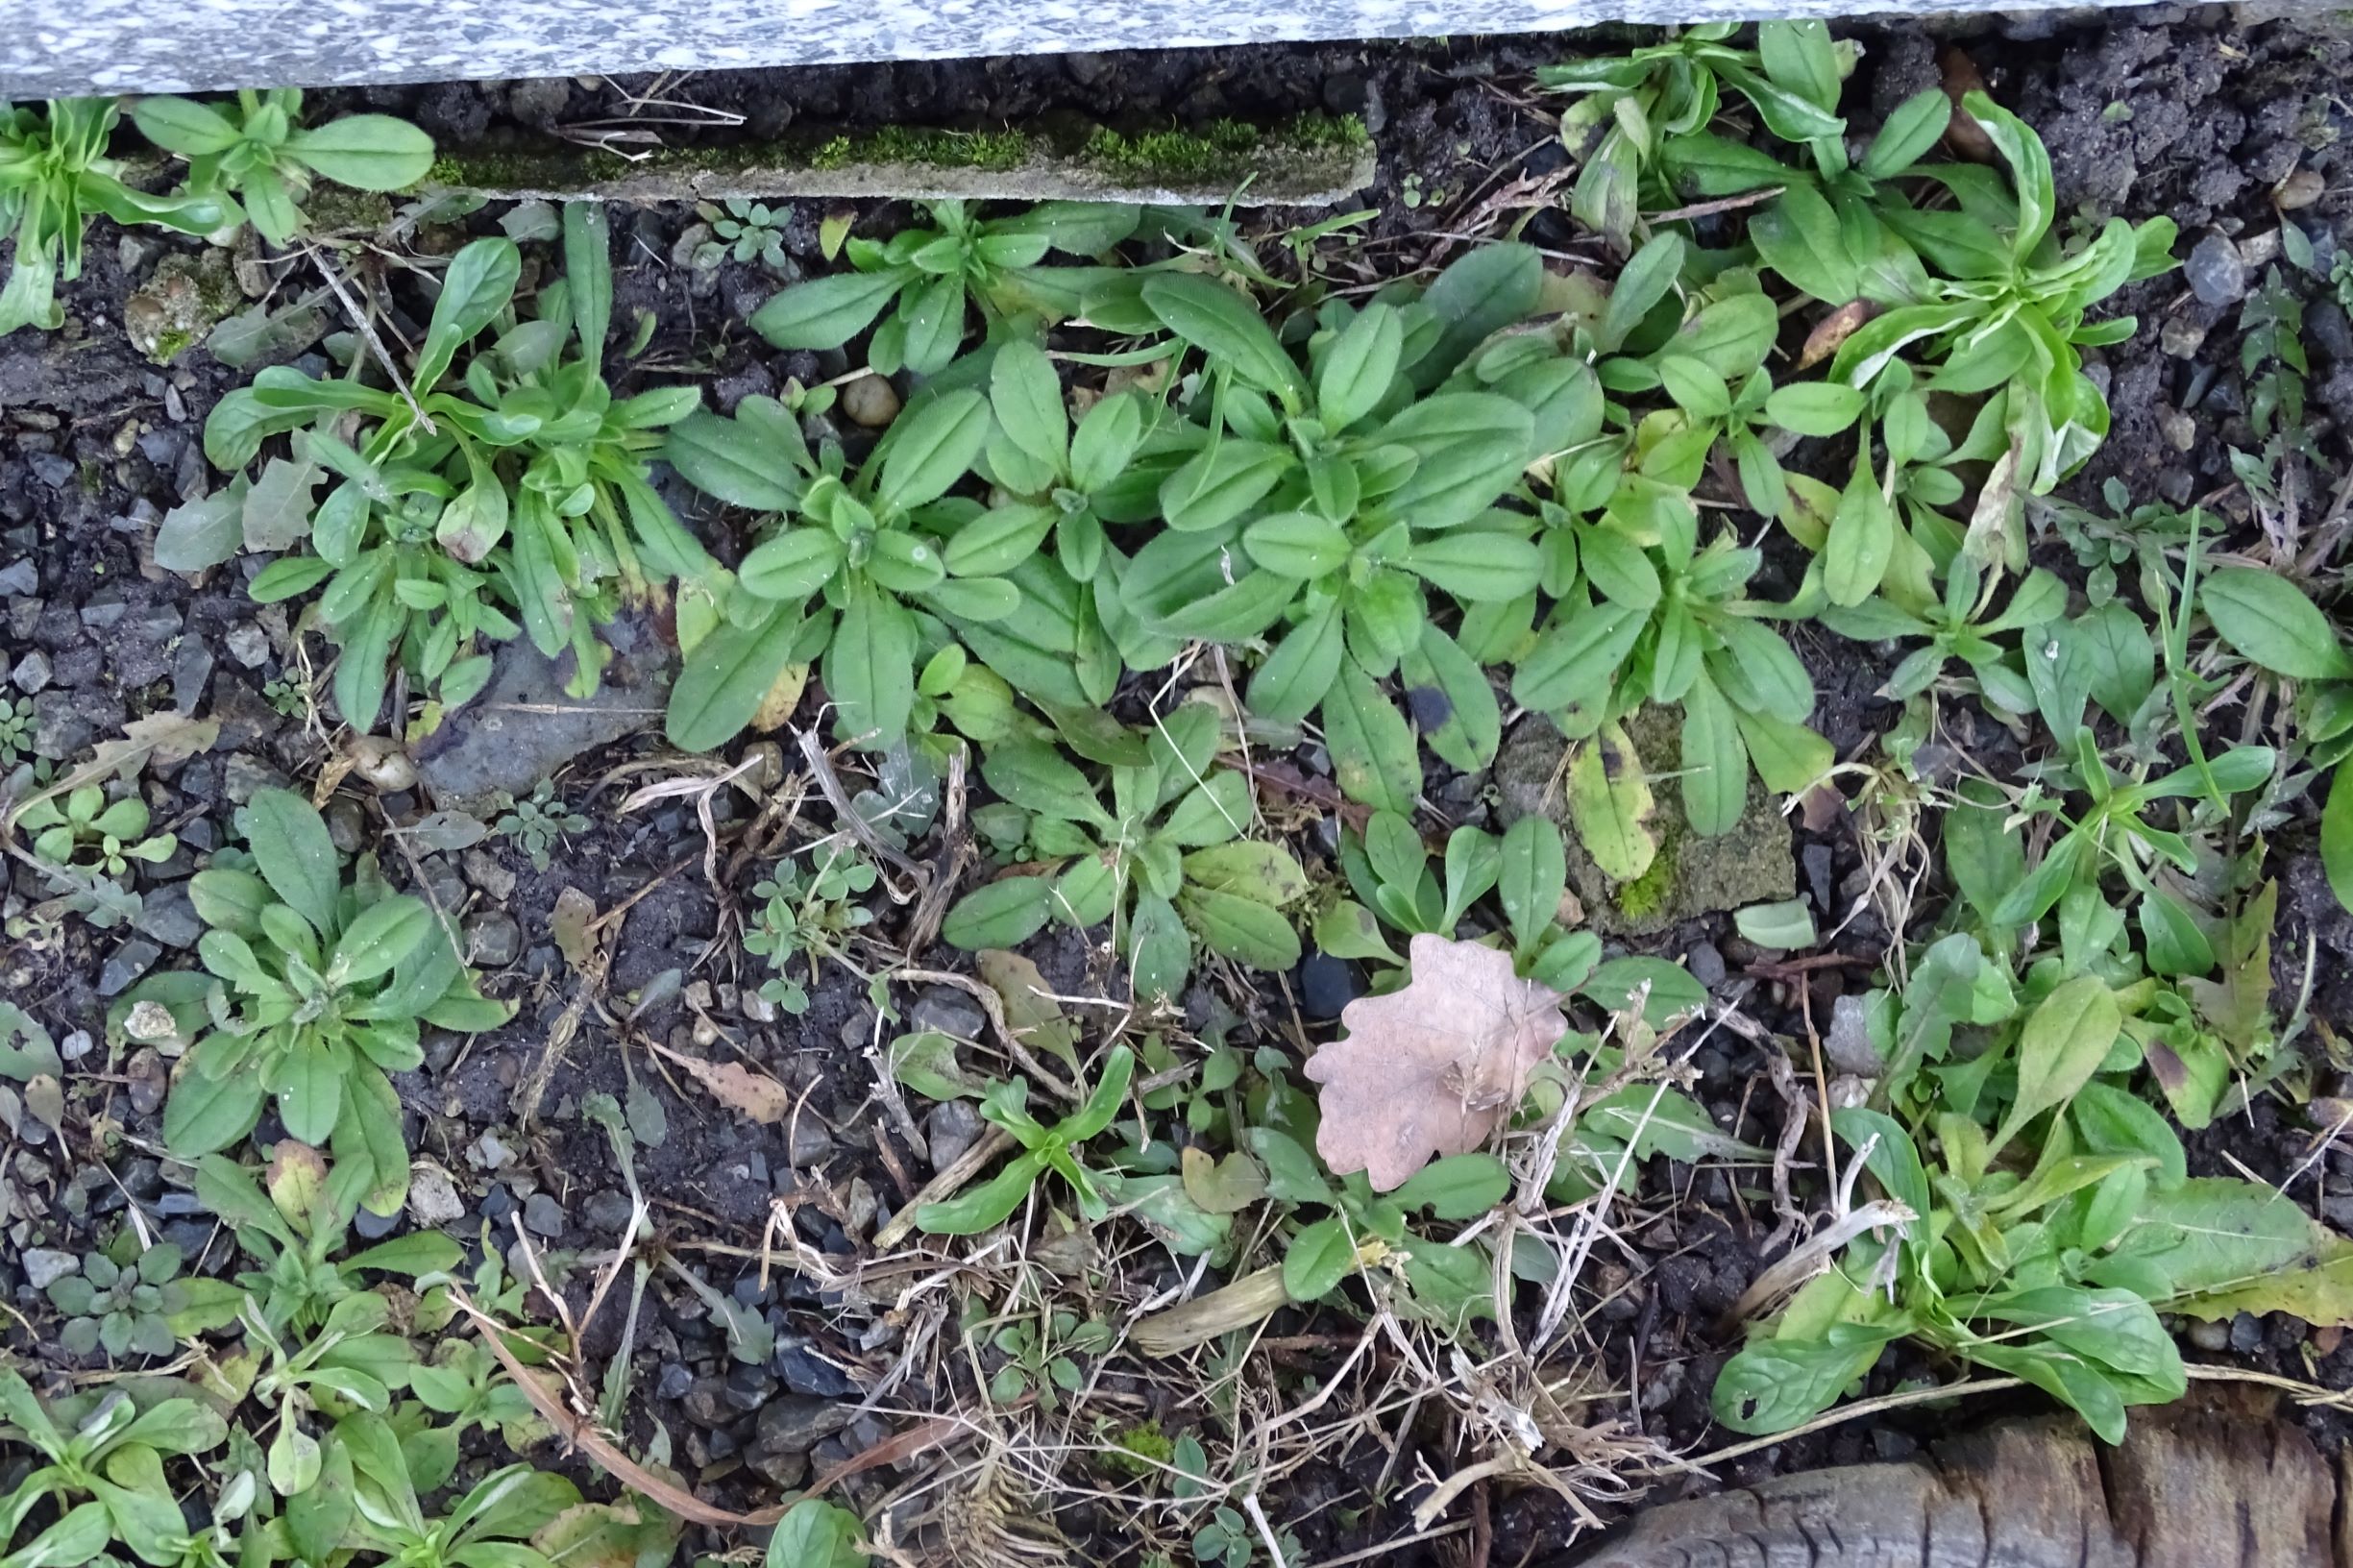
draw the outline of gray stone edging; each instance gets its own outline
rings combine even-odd
[[[0,96],[34,98],[94,92],[221,90],[242,86],[355,85],[1291,41],[1560,30],[1612,21],[1661,23],[1761,16],[1848,16],[1869,8],[1835,0],[1314,0],[1279,6],[1249,0],[0,0]],[[1894,9],[1914,14],[1981,12],[1983,0],[1916,0]],[[2031,0],[2009,10],[2055,9],[2067,0]]]

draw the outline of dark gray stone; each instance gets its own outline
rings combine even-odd
[[[444,808],[484,807],[499,791],[520,798],[576,756],[661,720],[674,663],[649,626],[626,614],[601,629],[616,650],[596,697],[582,702],[564,694],[573,660],[550,661],[525,637],[514,638],[499,648],[489,687],[421,747],[416,762],[433,801]]]
[[[813,1396],[786,1395],[771,1399],[760,1409],[755,1442],[759,1450],[769,1453],[803,1453],[847,1425],[855,1409],[853,1405]]]
[[[284,774],[262,760],[241,750],[230,756],[223,768],[224,790],[231,803],[240,805],[250,801],[255,793],[264,788],[282,788],[288,783]]]
[[[1832,906],[1832,853],[1828,845],[1808,842],[1801,850],[1801,860],[1807,879],[1808,889],[1818,911],[1827,916]]]
[[[203,638],[193,633],[183,637],[174,652],[172,667],[172,688],[175,710],[183,716],[192,716],[204,696],[214,666],[214,659]]]
[[[719,1378],[702,1378],[695,1381],[681,1399],[682,1408],[688,1419],[699,1427],[709,1428],[723,1426],[735,1418],[737,1412],[728,1406],[723,1397],[725,1384]]]
[[[271,650],[267,635],[258,625],[250,622],[241,624],[225,634],[224,645],[231,657],[245,669],[257,669],[267,662]]]
[[[961,1100],[940,1102],[925,1115],[924,1125],[928,1156],[934,1171],[944,1170],[964,1154],[979,1137],[982,1125],[977,1111],[968,1102]]]
[[[522,938],[518,921],[502,911],[478,912],[466,919],[464,929],[469,962],[484,969],[500,968],[514,962],[521,953]]]
[[[589,1228],[601,1234],[619,1236],[629,1221],[633,1207],[626,1193],[607,1188],[591,1195],[585,1207],[585,1221]]]
[[[2237,246],[2227,236],[2210,232],[2195,244],[2184,265],[2184,277],[2194,295],[2202,303],[2218,306],[2232,304],[2245,296],[2247,269]]]
[[[725,1378],[724,1400],[735,1409],[748,1413],[762,1409],[777,1388],[777,1378],[764,1367],[739,1363],[730,1368]]]
[[[979,1040],[986,1025],[986,1014],[976,999],[961,990],[939,986],[928,986],[919,992],[908,1014],[912,1029],[919,1031],[934,1031],[966,1041]]]
[[[118,946],[108,958],[102,969],[98,990],[105,997],[118,995],[147,972],[160,956],[160,947],[154,942],[141,938],[135,938]]]
[[[1301,1012],[1309,1020],[1323,1021],[1338,1017],[1345,1006],[1356,997],[1359,990],[1358,982],[1346,962],[1319,951],[1304,958],[1297,970]]]
[[[1702,942],[1693,945],[1685,954],[1686,968],[1695,980],[1711,992],[1725,981],[1728,971],[1724,957],[1712,943]]]
[[[820,1355],[805,1338],[779,1333],[771,1364],[791,1393],[836,1399],[857,1392],[857,1385],[841,1367]]]
[[[133,923],[135,930],[168,946],[181,949],[191,948],[202,935],[203,927],[193,909],[188,888],[185,882],[171,882],[146,894],[139,914]]]
[[[543,1237],[554,1237],[562,1235],[566,1227],[566,1219],[560,1205],[547,1192],[535,1192],[527,1199],[523,1208],[523,1223],[527,1229]]]
[[[805,1112],[792,1120],[788,1148],[788,1163],[797,1167],[820,1164],[831,1154],[835,1143],[832,1135],[822,1122]]]

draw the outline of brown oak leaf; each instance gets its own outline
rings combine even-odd
[[[1481,1146],[1522,1099],[1532,1072],[1568,1030],[1559,992],[1515,975],[1510,955],[1492,947],[1422,933],[1409,942],[1410,982],[1394,993],[1352,1001],[1341,1014],[1343,1037],[1319,1048],[1305,1066],[1306,1076],[1320,1086],[1317,1151],[1336,1174],[1363,1170],[1375,1190],[1394,1190],[1436,1156],[1468,1152]]]

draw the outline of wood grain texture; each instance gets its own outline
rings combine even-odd
[[[2324,1460],[2301,1430],[2259,1400],[2223,1396],[2162,1410],[2135,1411],[2124,1445],[2105,1451],[2077,1425],[2055,1419],[2008,1423],[1939,1445],[1930,1460],[1814,1471],[1647,1510],[1613,1536],[1554,1568],[2353,1568],[2337,1522],[2341,1468]]]

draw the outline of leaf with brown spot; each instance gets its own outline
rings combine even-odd
[[[779,1122],[792,1111],[793,1092],[776,1079],[753,1072],[739,1064],[707,1062],[649,1040],[650,1046],[692,1076],[716,1101],[763,1125]]]
[[[64,1097],[61,1080],[49,1074],[38,1074],[27,1081],[22,1097],[24,1107],[35,1118],[63,1139]]]
[[[677,1522],[660,1509],[641,1509],[634,1501],[613,1504],[582,1503],[561,1510],[531,1537],[532,1546],[551,1560],[572,1568],[637,1568],[645,1560],[668,1561],[678,1531]]]
[[[1973,559],[1992,568],[2008,563],[2014,570],[2024,565],[2025,551],[2020,481],[2026,477],[2020,473],[2021,445],[2016,438],[1995,462],[1980,489],[1964,538],[1964,551]]]
[[[1306,1076],[1320,1086],[1317,1151],[1336,1174],[1364,1170],[1374,1189],[1394,1190],[1436,1156],[1465,1153],[1480,1147],[1520,1103],[1532,1074],[1568,1029],[1559,992],[1517,976],[1507,952],[1422,933],[1409,945],[1411,981],[1394,993],[1352,1001],[1342,1013],[1343,1038],[1320,1047],[1305,1066]]]
[[[1623,726],[1612,723],[1574,747],[1568,770],[1566,794],[1572,821],[1581,844],[1601,870],[1617,883],[1632,882],[1645,874],[1655,857],[1657,845],[1648,826],[1655,807],[1642,759]]]
[[[289,1138],[279,1140],[265,1173],[264,1186],[275,1208],[297,1231],[308,1236],[314,1214],[324,1211],[329,1171],[326,1160],[317,1149]]]

